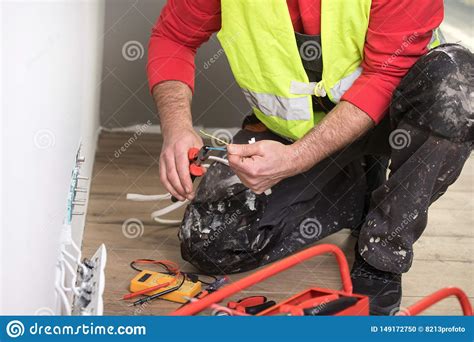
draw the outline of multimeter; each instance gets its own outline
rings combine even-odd
[[[175,276],[157,272],[145,270],[143,270],[132,279],[130,285],[130,290],[132,293],[156,286],[160,284],[169,283],[169,285],[154,291],[147,293],[147,295],[153,295],[175,287],[180,280],[176,280]],[[170,301],[180,303],[186,303],[189,301],[186,298],[194,297],[202,291],[202,285],[200,281],[194,282],[187,280],[185,280],[181,287],[177,290],[164,295],[160,298]]]

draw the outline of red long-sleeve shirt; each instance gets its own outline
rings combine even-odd
[[[369,26],[364,50],[363,73],[341,99],[352,103],[370,116],[376,124],[382,119],[389,105],[392,93],[403,77],[420,56],[426,53],[433,29],[437,28],[443,20],[444,13],[443,0],[372,0]],[[149,44],[149,56],[147,68],[150,90],[158,83],[168,80],[178,80],[184,82],[193,90],[195,66],[194,61],[196,49],[221,27],[220,0],[169,0],[153,28]],[[320,16],[321,0],[286,0],[295,31],[308,34],[320,34]]]

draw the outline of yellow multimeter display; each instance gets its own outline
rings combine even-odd
[[[147,270],[144,270],[139,273],[131,280],[130,289],[131,292],[137,292],[164,283],[171,282],[168,286],[159,289],[146,294],[147,295],[153,295],[175,287],[180,280],[176,280],[175,276]],[[177,290],[164,295],[160,298],[174,302],[181,303],[185,303],[188,301],[185,297],[194,297],[201,292],[202,286],[201,281],[194,282],[185,280],[181,287]]]

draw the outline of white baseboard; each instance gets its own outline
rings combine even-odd
[[[127,132],[134,133],[140,130],[142,133],[155,134],[161,134],[161,129],[160,125],[148,125],[146,123],[142,124],[138,124],[125,127],[109,128],[101,127],[101,131],[108,132]],[[203,130],[210,133],[220,130],[225,130],[229,132],[234,135],[242,128],[238,127],[207,127],[199,125],[194,127],[195,131]]]

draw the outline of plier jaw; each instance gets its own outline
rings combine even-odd
[[[226,148],[222,147],[216,147],[205,145],[200,148],[193,147],[188,150],[189,170],[191,177],[192,181],[194,181],[196,177],[200,177],[204,175],[205,171],[202,163],[208,158],[208,154],[212,151],[226,151]],[[178,200],[174,197],[171,197],[172,202],[176,202]]]
[[[199,177],[203,175],[204,173],[204,169],[202,165],[201,166],[202,162],[206,160],[208,151],[207,150],[204,146],[200,149],[196,148],[192,148],[188,150],[188,159],[190,163],[189,168],[190,173],[194,181],[194,177]]]
[[[192,176],[197,177],[201,177],[204,173],[204,168],[201,164],[207,159],[210,150],[210,146],[205,145],[199,149],[196,147],[190,148],[188,152],[189,166],[189,172]]]
[[[189,170],[191,175],[195,177],[201,177],[204,173],[204,169],[201,164],[208,158],[208,154],[212,151],[226,151],[226,148],[207,146],[209,145],[205,145],[199,149],[197,148],[192,148],[188,150],[188,157],[190,164]]]

